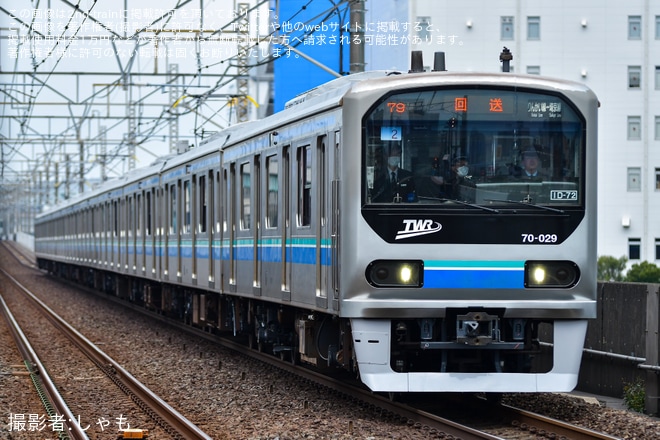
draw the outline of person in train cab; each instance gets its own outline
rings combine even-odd
[[[521,152],[521,165],[520,169],[517,173],[517,177],[524,180],[542,180],[546,177],[544,172],[541,168],[541,160],[538,152],[535,147],[532,147]]]
[[[441,188],[439,197],[457,200],[468,201],[473,198],[473,189],[475,185],[469,172],[469,163],[467,158],[463,156],[457,156],[451,162],[451,166],[445,176],[440,175],[436,176],[432,176],[431,180]],[[443,160],[447,160],[446,155]]]
[[[416,201],[415,186],[412,173],[409,171],[401,168],[401,148],[398,146],[393,146],[390,150],[387,160],[387,165],[384,172],[379,175],[375,181],[372,196],[372,202],[379,203],[389,203],[412,202]]]

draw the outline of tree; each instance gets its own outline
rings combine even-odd
[[[617,258],[610,256],[602,256],[598,258],[597,266],[598,272],[597,274],[598,280],[605,281],[623,281],[625,277],[624,272],[628,260],[626,256],[623,256],[617,259]]]
[[[642,262],[634,264],[628,272],[626,277],[626,281],[635,282],[660,283],[660,269],[654,263],[650,263],[646,261],[642,261]]]

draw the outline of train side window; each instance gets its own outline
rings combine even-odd
[[[118,203],[115,199],[115,201],[113,201],[113,237],[117,237],[118,235],[119,228],[118,215]]]
[[[137,194],[136,199],[136,236],[141,237],[144,226],[143,223],[144,220],[143,215],[143,199],[142,194]]]
[[[200,175],[198,179],[198,194],[199,202],[198,225],[198,231],[201,233],[205,233],[207,228],[207,215],[208,203],[206,185],[206,176]]]
[[[146,209],[146,213],[145,232],[146,236],[151,236],[152,232],[152,191],[154,190],[146,191],[145,197]]]
[[[222,232],[223,217],[223,213],[222,209],[223,203],[223,196],[221,180],[221,172],[217,171],[215,174],[214,194],[217,194],[218,200],[213,199],[213,208],[215,212],[215,232]]]
[[[298,187],[298,226],[310,226],[311,222],[311,205],[312,183],[312,158],[311,156],[312,152],[311,148],[308,144],[307,146],[299,147],[297,152],[298,172],[297,189]]]
[[[119,203],[119,209],[120,213],[119,220],[120,227],[119,230],[119,234],[120,238],[126,238],[127,217],[128,213],[127,204],[127,198],[122,198]]]
[[[278,210],[279,188],[279,164],[277,155],[273,155],[266,158],[267,179],[267,205],[266,228],[278,228]]]
[[[251,228],[251,164],[249,163],[242,164],[240,169],[241,189],[241,204],[240,208],[241,212],[241,230],[247,230]]]
[[[133,202],[133,197],[129,196],[126,199],[126,205],[125,203],[126,211],[126,223],[124,229],[126,229],[126,237],[133,237],[133,217],[134,213]]]
[[[176,234],[177,228],[177,212],[176,205],[177,207],[176,190],[176,185],[170,185],[169,190],[170,195],[169,199],[170,203],[169,210],[169,218],[170,222],[169,227],[169,234]]]
[[[183,187],[183,207],[184,213],[183,224],[183,228],[182,233],[191,233],[191,185],[190,180],[185,180]]]

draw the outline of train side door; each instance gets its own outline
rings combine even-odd
[[[236,292],[237,275],[236,248],[236,230],[237,226],[236,197],[235,185],[236,185],[236,163],[230,163],[229,174],[226,187],[227,191],[227,198],[228,202],[227,206],[228,234],[229,241],[228,245],[229,275],[229,288],[231,292]]]
[[[178,262],[179,236],[179,216],[178,201],[179,187],[178,182],[172,182],[169,186],[168,205],[169,217],[168,234],[166,252],[166,268],[169,281],[177,280],[179,264]]]
[[[154,276],[156,272],[156,259],[155,238],[156,234],[154,229],[155,211],[155,193],[156,195],[155,189],[152,188],[147,191],[145,195],[145,238],[146,242],[145,249],[145,276]]]
[[[121,209],[120,207],[121,215],[121,228],[120,232],[121,244],[122,251],[120,252],[121,256],[120,267],[120,271],[123,272],[127,271],[128,267],[128,200],[128,196],[121,198]]]
[[[260,154],[254,157],[253,169],[252,196],[252,213],[251,211],[253,234],[253,294],[257,296],[261,295],[261,260],[260,249],[262,237],[261,228],[261,183]]]
[[[145,228],[145,205],[144,201],[147,191],[143,191],[137,195],[137,216],[136,237],[138,249],[137,250],[138,258],[136,255],[137,262],[136,264],[138,273],[143,276],[146,275],[146,242],[147,240]]]
[[[120,235],[120,201],[116,198],[112,203],[112,213],[113,217],[112,234],[112,247],[111,266],[115,271],[119,271],[121,268],[120,260],[121,256]]]
[[[316,148],[316,171],[313,177],[317,184],[317,188],[315,208],[316,218],[316,256],[315,260],[316,272],[316,305],[323,308],[328,308],[328,274],[329,250],[330,234],[329,229],[330,227],[327,216],[327,198],[329,182],[328,175],[328,162],[326,157],[328,140],[328,135],[317,137]]]
[[[281,254],[282,268],[282,300],[291,301],[291,239],[290,241],[292,225],[291,218],[292,213],[291,200],[291,171],[290,146],[285,146],[282,151],[282,186],[281,190],[282,198],[282,211],[283,215],[281,227],[282,229]]]
[[[333,310],[339,310],[339,252],[339,235],[340,237],[339,220],[339,198],[341,181],[340,180],[341,148],[341,133],[339,130],[334,132],[333,153],[333,157],[331,170],[332,174],[332,190],[330,206],[331,212],[330,218],[331,238],[331,286],[333,293]]]
[[[189,264],[185,256],[187,252],[184,252],[184,235],[186,239],[186,243],[192,243],[190,240],[191,215],[190,206],[190,179],[178,180],[178,187],[180,196],[179,199],[180,227],[178,231],[177,254],[177,281],[182,283],[184,276],[184,265]]]

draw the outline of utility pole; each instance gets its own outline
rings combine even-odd
[[[238,66],[237,79],[237,97],[236,114],[238,123],[248,121],[249,102],[248,98],[249,94],[249,76],[248,53],[250,41],[249,36],[249,21],[248,12],[250,5],[247,3],[238,3],[238,10],[239,18],[237,22],[237,48],[238,52],[237,61]]]
[[[355,0],[350,2],[350,56],[350,72],[351,74],[365,71],[364,31],[365,23],[365,0]],[[359,40],[359,44],[354,43]]]

